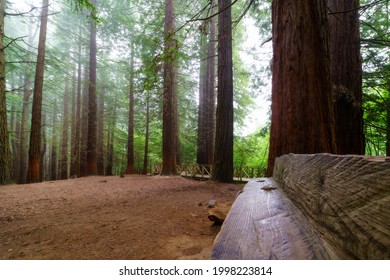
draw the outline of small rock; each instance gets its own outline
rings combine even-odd
[[[221,225],[224,221],[225,220],[227,215],[231,208],[231,203],[225,203],[223,204],[219,204],[215,206],[215,207],[208,210],[208,218],[210,221],[214,221],[216,225]]]
[[[208,208],[214,208],[216,204],[216,200],[213,199],[209,201],[208,204]]]
[[[198,206],[202,206],[203,204],[204,203],[200,202],[199,201]]]

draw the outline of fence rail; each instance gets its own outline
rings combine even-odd
[[[212,174],[212,165],[198,164],[188,163],[190,164],[177,165],[177,172],[180,176],[199,179],[210,179]],[[235,166],[233,176],[235,181],[247,181],[252,178],[259,178],[264,176],[266,170],[266,166]],[[156,175],[161,173],[162,165],[160,164],[155,164],[150,168],[151,174]]]

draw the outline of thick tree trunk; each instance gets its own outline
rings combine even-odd
[[[90,49],[89,72],[89,91],[88,112],[88,129],[87,152],[87,175],[97,175],[97,156],[96,152],[97,136],[97,108],[96,85],[96,22],[91,19],[90,32]]]
[[[63,101],[64,106],[63,109],[63,120],[62,133],[62,137],[61,142],[62,140],[61,157],[61,167],[60,178],[63,179],[68,179],[68,136],[69,124],[68,120],[69,116],[69,82],[67,78],[65,80],[65,89]]]
[[[164,30],[165,38],[165,42],[164,53],[166,57],[164,64],[164,79],[163,102],[163,146],[162,150],[163,157],[163,161],[161,175],[176,175],[176,159],[177,147],[176,143],[177,137],[176,125],[175,124],[177,117],[177,111],[174,107],[177,102],[175,99],[176,82],[175,63],[174,64],[175,56],[175,49],[176,47],[174,37],[174,7],[173,0],[165,0],[165,26]]]
[[[40,32],[38,47],[38,53],[34,86],[34,90],[30,136],[29,157],[27,176],[26,181],[29,183],[40,181],[40,177],[41,135],[42,107],[42,94],[44,74],[45,54],[45,49],[47,28],[48,14],[49,0],[42,0],[42,8]]]
[[[212,176],[214,180],[222,182],[229,182],[233,181],[233,73],[232,50],[232,28],[230,0],[219,0],[218,31],[218,91],[217,100],[216,123],[215,155],[214,157],[213,172]]]
[[[267,176],[272,176],[275,158],[288,153],[308,153],[335,152],[334,129],[334,120],[331,91],[329,51],[328,46],[327,13],[326,0],[312,1],[307,0],[297,1],[289,1],[275,0],[272,5],[273,55],[272,106],[270,145]]]
[[[134,42],[132,42],[131,45],[130,71],[130,78],[129,101],[129,110],[128,129],[128,133],[127,154],[127,165],[126,172],[127,174],[131,174],[135,173],[134,164]]]
[[[148,172],[148,160],[149,142],[149,134],[150,116],[150,105],[149,94],[146,98],[146,115],[145,134],[145,139],[144,156],[143,169],[142,173],[145,174],[149,173]]]
[[[362,89],[362,65],[360,49],[359,10],[359,0],[347,0],[343,1],[335,0],[327,0],[330,13],[329,17],[331,72],[331,77],[333,89],[333,94],[335,121],[335,128],[336,152],[339,154],[365,154],[365,141],[363,128]]]

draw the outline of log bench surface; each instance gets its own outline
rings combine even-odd
[[[222,227],[220,232],[217,236],[212,249],[212,259],[238,259],[242,260],[255,259],[337,259],[338,257],[320,237],[302,214],[281,191],[273,179],[266,178],[250,181],[244,188],[243,192],[237,197]]]
[[[306,155],[289,154],[275,159],[274,178],[257,179],[250,181],[236,199],[214,243],[211,259],[390,259],[390,158],[354,156],[339,156],[326,154]]]

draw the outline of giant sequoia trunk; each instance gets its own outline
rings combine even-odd
[[[330,32],[331,77],[333,88],[334,111],[335,117],[335,128],[336,152],[340,154],[365,154],[365,143],[363,129],[362,88],[362,64],[360,50],[359,11],[359,0],[347,0],[343,1],[335,0],[328,0]]]
[[[40,32],[39,38],[35,80],[34,85],[34,92],[32,110],[31,129],[30,134],[29,157],[27,176],[26,182],[31,183],[40,181],[40,176],[41,138],[41,132],[42,110],[42,95],[44,75],[45,50],[48,15],[48,0],[42,0],[42,8]]]
[[[97,153],[96,149],[97,141],[97,107],[96,84],[96,22],[91,19],[90,34],[90,53],[89,70],[88,109],[88,128],[87,151],[87,175],[97,175]]]
[[[288,153],[306,153],[335,152],[334,131],[334,122],[332,106],[328,42],[327,17],[326,0],[312,1],[307,0],[297,1],[291,1],[274,0],[272,6],[273,59],[272,100],[272,111],[270,145],[267,176],[272,175],[275,158]]]
[[[164,53],[166,57],[164,64],[164,78],[163,101],[163,146],[162,151],[163,157],[163,161],[161,175],[176,175],[176,155],[177,151],[176,147],[177,137],[177,109],[173,107],[177,104],[175,91],[176,89],[175,57],[175,49],[176,47],[174,37],[174,7],[173,0],[165,0],[165,29],[164,27],[165,40]]]
[[[7,184],[12,182],[12,164],[10,148],[8,132],[7,121],[6,99],[5,86],[5,70],[4,47],[3,41],[4,35],[4,21],[5,1],[1,1],[0,4],[0,156],[0,184]]]
[[[233,179],[233,73],[232,50],[232,28],[230,0],[219,0],[218,33],[218,89],[217,100],[216,123],[215,155],[214,157],[213,172],[212,176],[214,180],[222,182],[231,182]]]

